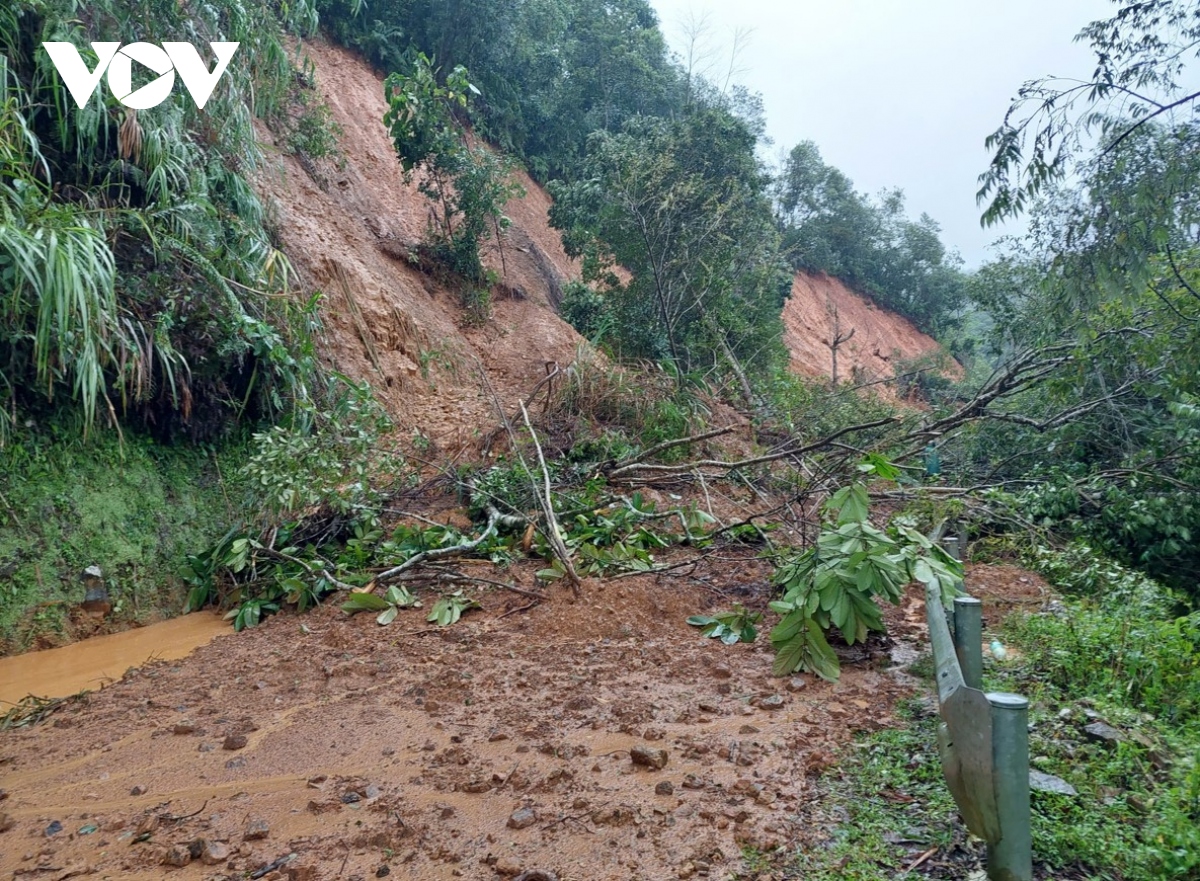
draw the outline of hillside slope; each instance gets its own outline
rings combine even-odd
[[[356,54],[321,39],[305,46],[314,67],[316,87],[342,131],[343,162],[303,163],[283,150],[259,181],[276,218],[280,237],[306,288],[324,291],[326,334],[322,351],[331,367],[372,384],[406,436],[418,432],[451,451],[468,445],[481,426],[495,424],[495,405],[477,373],[481,364],[501,402],[510,409],[544,377],[550,363],[569,364],[583,340],[557,313],[563,283],[579,274],[577,265],[564,253],[558,233],[548,223],[549,196],[524,173],[518,176],[527,194],[505,207],[514,224],[504,233],[503,255],[492,243],[484,261],[501,276],[505,295],[494,298],[492,318],[474,325],[466,321],[457,295],[410,261],[409,255],[424,236],[430,216],[428,202],[414,184],[406,184],[382,119],[385,109],[381,76]],[[812,377],[828,377],[832,368],[828,345],[836,319],[844,334],[853,329],[854,337],[838,350],[841,379],[875,380],[894,376],[896,361],[938,352],[938,344],[898,316],[885,312],[830,277],[799,274],[784,309],[785,339],[795,372]]]
[[[784,336],[793,372],[810,377],[829,377],[832,371],[831,342],[838,336],[853,335],[838,347],[838,380],[862,383],[894,378],[899,362],[925,357],[935,357],[942,351],[937,341],[918,330],[903,317],[879,308],[867,298],[854,292],[838,279],[822,274],[797,273],[783,310]],[[962,368],[948,359],[948,369],[955,374]]]
[[[468,327],[457,296],[410,262],[408,254],[424,237],[429,215],[428,202],[414,184],[407,184],[382,120],[385,109],[381,77],[350,51],[317,39],[305,47],[313,63],[317,88],[342,132],[343,163],[322,162],[318,168],[283,153],[259,181],[277,221],[280,238],[305,287],[325,292],[323,353],[333,368],[373,385],[404,433],[417,431],[452,448],[467,443],[476,427],[495,424],[494,405],[479,379],[476,364],[482,364],[499,398],[510,407],[545,375],[547,362],[570,363],[581,340],[553,309],[563,282],[578,274],[546,220],[550,199],[526,175],[518,175],[528,194],[505,208],[514,223],[505,235],[503,259],[493,246],[484,263],[498,272],[508,296],[495,297],[491,319]]]

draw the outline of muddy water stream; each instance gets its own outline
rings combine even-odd
[[[138,666],[152,659],[172,660],[182,658],[222,633],[232,633],[231,626],[216,613],[200,612],[124,632],[96,637],[62,647],[0,659],[0,712],[29,694],[45,697],[64,697],[85,689],[94,690],[120,678],[128,668]]]

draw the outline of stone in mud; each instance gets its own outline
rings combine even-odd
[[[173,846],[167,850],[162,859],[162,864],[180,868],[187,866],[191,861],[192,857],[187,847],[181,846]]]
[[[175,724],[172,729],[173,734],[178,735],[188,735],[193,734],[196,730],[196,725],[188,719]]]
[[[509,858],[502,857],[496,861],[493,867],[494,871],[498,874],[505,877],[512,877],[521,873],[522,869],[521,864]]]
[[[715,678],[722,679],[727,679],[732,677],[732,671],[730,667],[724,664],[717,664],[712,669],[712,674]]]
[[[243,841],[254,841],[264,839],[268,837],[270,830],[269,824],[265,819],[255,818],[249,822],[244,832],[243,837]]]
[[[663,749],[638,745],[629,750],[633,764],[656,770],[660,770],[665,767],[668,761],[668,752]]]
[[[136,785],[130,789],[130,796],[137,796],[144,795],[148,791],[146,786],[141,785]]]
[[[508,828],[520,830],[527,828],[537,822],[537,816],[534,810],[530,808],[521,808],[511,814],[507,822]]]
[[[806,686],[806,680],[801,677],[795,677],[790,679],[786,687],[788,691],[794,693],[803,690]]]
[[[10,815],[6,813],[0,813],[0,833],[6,832],[15,827],[16,823],[15,819]]]
[[[674,794],[674,785],[669,781],[664,780],[658,783],[655,787],[655,793],[659,795],[669,796]]]
[[[230,733],[224,740],[222,745],[225,750],[234,751],[242,749],[246,747],[248,743],[248,739],[245,734],[237,733]]]
[[[785,704],[785,699],[780,695],[777,694],[762,698],[756,702],[757,706],[766,710],[778,710],[783,708]]]
[[[705,788],[705,782],[694,774],[687,774],[682,782],[683,788],[691,790],[701,790]]]
[[[203,864],[209,866],[217,865],[223,863],[228,860],[231,854],[231,849],[225,844],[220,842],[205,840],[203,844],[200,855],[200,859]]]

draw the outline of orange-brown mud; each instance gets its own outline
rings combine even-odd
[[[140,666],[152,659],[177,660],[219,635],[230,633],[230,626],[219,614],[201,612],[118,633],[97,636],[57,648],[0,658],[0,713],[33,692],[40,697],[59,698],[86,690],[95,690],[119,679],[128,668]]]
[[[4,877],[61,879],[88,872],[114,878],[239,878],[294,853],[270,878],[498,878],[540,870],[563,880],[731,878],[741,869],[741,848],[818,845],[819,777],[851,734],[889,725],[895,703],[916,685],[892,662],[890,647],[921,650],[923,602],[916,590],[888,614],[889,638],[843,652],[843,674],[836,686],[808,676],[772,678],[769,642],[725,647],[684,623],[687,616],[740,601],[761,609],[769,598],[760,563],[729,563],[710,583],[647,576],[586,584],[582,600],[571,603],[564,588],[543,604],[523,611],[527,598],[500,591],[479,594],[485,608],[447,629],[432,628],[413,610],[385,629],[366,614],[348,618],[332,605],[305,616],[279,615],[253,631],[219,638],[181,661],[155,661],[79,703],[66,703],[46,724],[0,734],[0,829],[0,872]],[[974,567],[992,600],[1028,589],[1021,571]],[[652,764],[666,755],[661,769],[635,764],[630,752],[641,747]]]

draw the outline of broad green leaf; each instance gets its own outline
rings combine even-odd
[[[352,614],[363,611],[381,611],[388,608],[388,602],[374,593],[351,593],[341,607],[343,611]]]
[[[399,610],[398,606],[394,605],[390,605],[387,609],[380,613],[376,620],[380,626],[385,626],[389,625],[394,621],[398,614]]]

